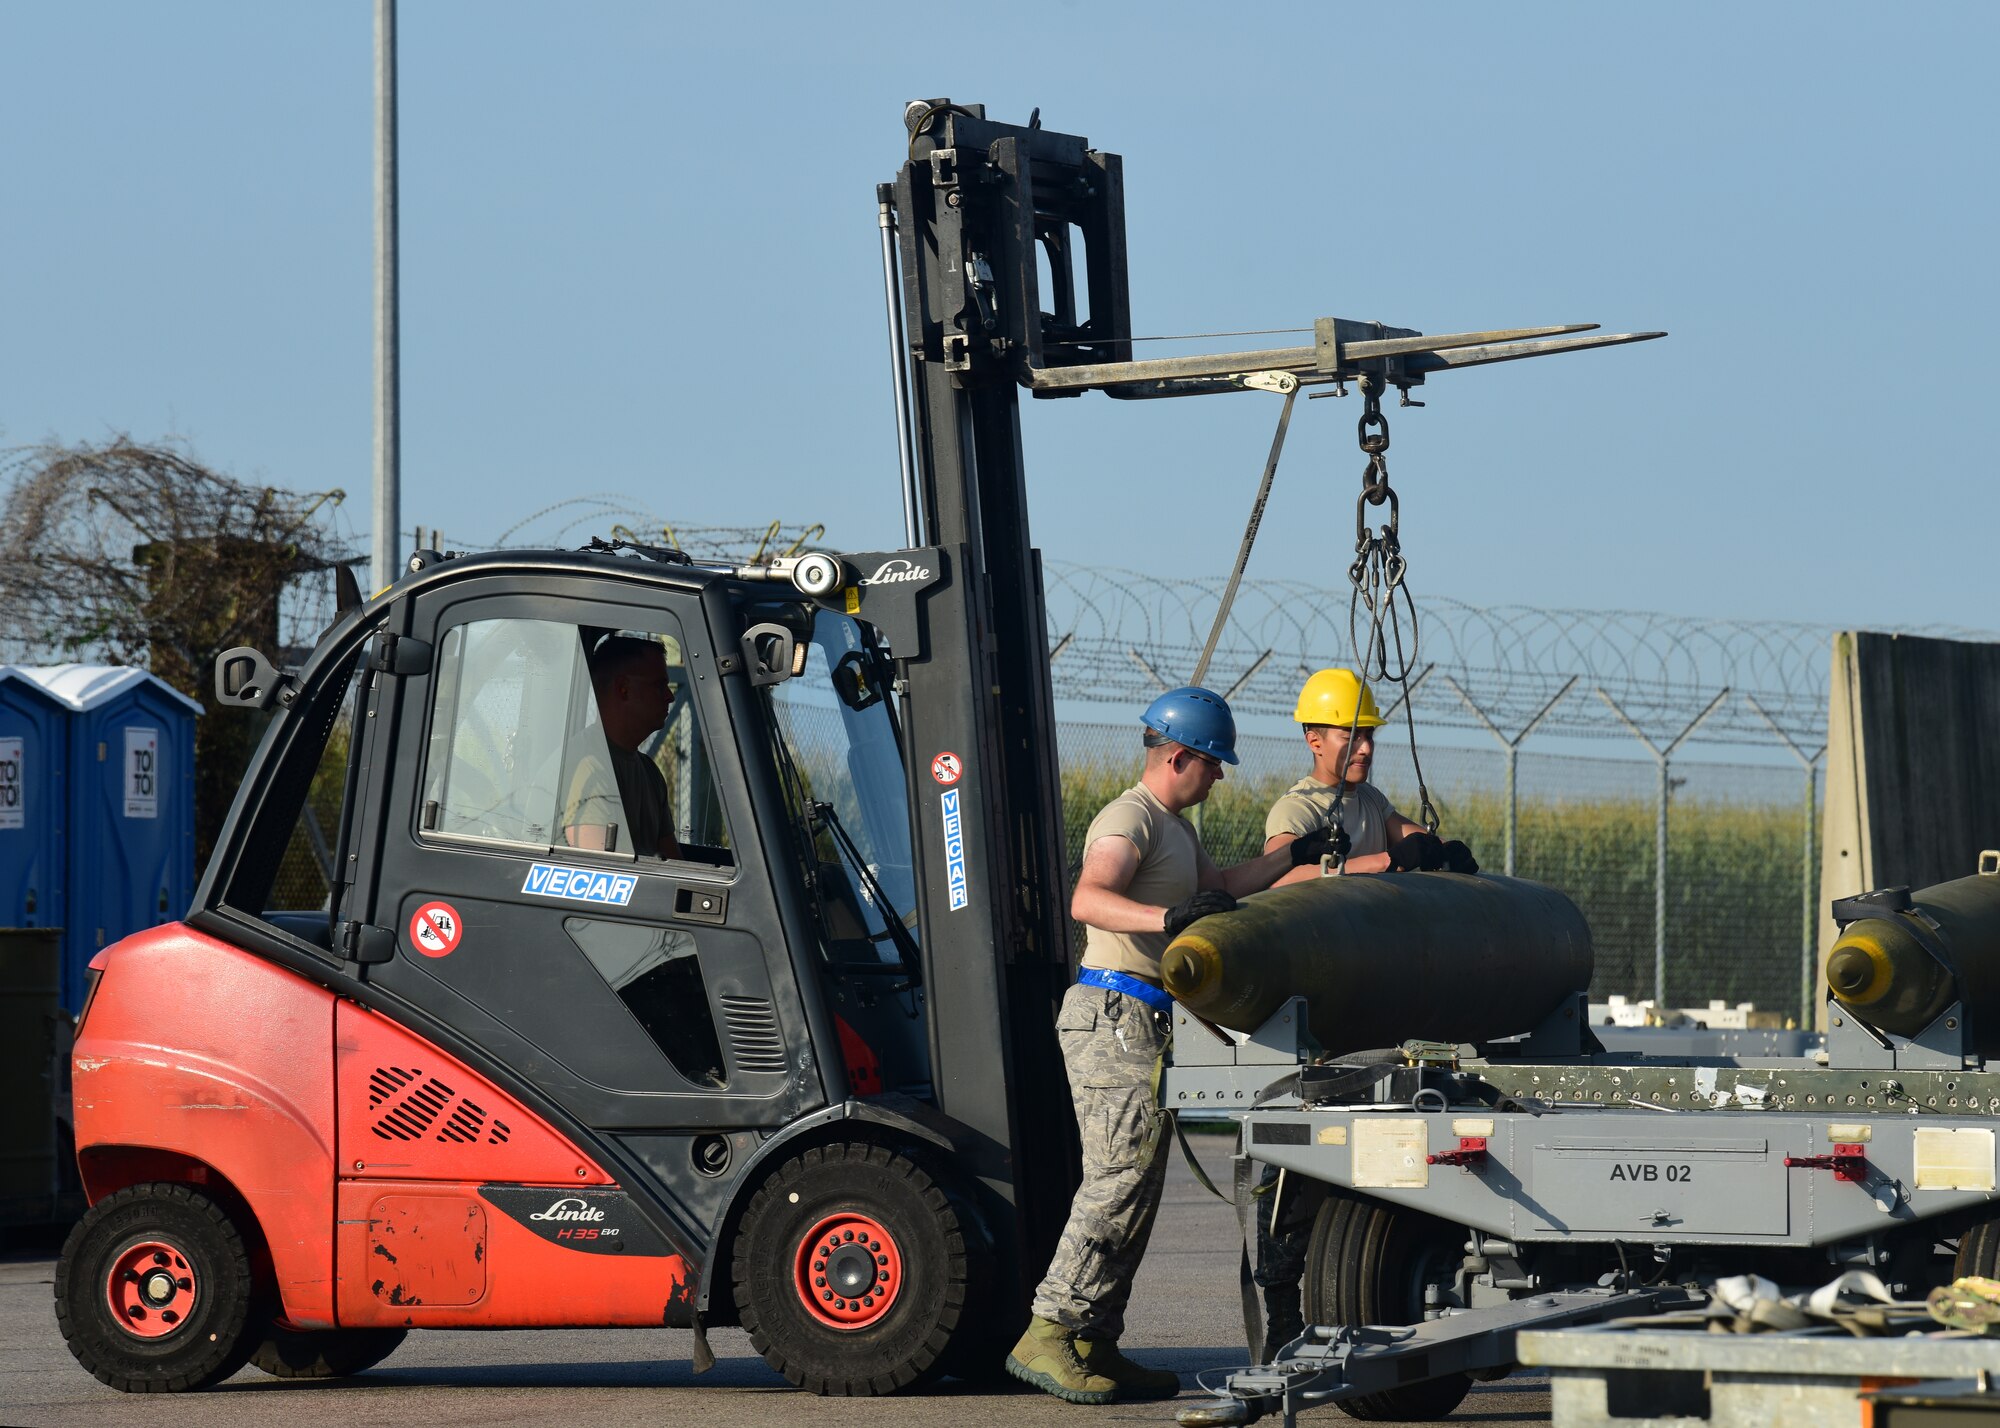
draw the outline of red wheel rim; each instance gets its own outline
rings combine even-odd
[[[855,1330],[874,1324],[889,1312],[902,1286],[903,1273],[900,1252],[892,1236],[873,1217],[845,1211],[823,1219],[802,1238],[795,1256],[795,1283],[802,1302],[817,1321],[834,1329]]]
[[[146,1240],[129,1246],[118,1255],[107,1276],[106,1289],[111,1318],[125,1331],[142,1339],[161,1339],[184,1328],[197,1302],[198,1284],[193,1265],[177,1247],[166,1241]]]

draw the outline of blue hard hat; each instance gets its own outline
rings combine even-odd
[[[1163,693],[1145,711],[1141,721],[1146,728],[1188,748],[1214,756],[1227,764],[1236,765],[1239,761],[1234,749],[1236,732],[1233,716],[1225,700],[1214,692],[1198,686],[1186,686]]]

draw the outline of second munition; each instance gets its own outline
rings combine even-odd
[[[1572,901],[1547,886],[1506,877],[1435,872],[1322,878],[1250,896],[1234,910],[1196,921],[1171,943],[1161,963],[1164,986],[1188,1011],[1240,1032],[1254,1030],[1291,996],[1304,995],[1310,1005],[1312,1034],[1326,1054],[1397,1045],[1404,1040],[1480,1041],[1530,1032],[1568,996],[1590,986],[1594,957],[1588,926]]]

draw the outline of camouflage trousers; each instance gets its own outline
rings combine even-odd
[[[1033,1298],[1033,1314],[1098,1338],[1120,1337],[1133,1280],[1151,1234],[1166,1172],[1166,1118],[1157,1100],[1157,1068],[1171,1037],[1170,1016],[1120,992],[1079,984],[1068,990],[1056,1022],[1082,1145],[1082,1179],[1050,1267]]]

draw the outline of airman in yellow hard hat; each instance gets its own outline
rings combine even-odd
[[[1443,868],[1472,874],[1478,866],[1462,842],[1443,843],[1420,824],[1401,814],[1369,780],[1376,732],[1385,722],[1366,683],[1352,669],[1328,668],[1312,673],[1301,690],[1295,713],[1313,758],[1312,771],[1277,800],[1266,819],[1266,854],[1307,839],[1331,837],[1335,849],[1346,855],[1338,870],[1348,874]],[[1263,1362],[1275,1360],[1279,1349],[1303,1332],[1300,1285],[1306,1261],[1308,1228],[1303,1221],[1274,1226],[1271,1194],[1257,1196],[1257,1256],[1254,1274],[1264,1304]],[[1278,881],[1285,883],[1322,876],[1316,864],[1298,867]],[[1267,1166],[1265,1185],[1276,1178]]]
[[[1351,669],[1329,668],[1313,673],[1302,687],[1295,713],[1313,757],[1313,770],[1276,801],[1267,817],[1265,851],[1270,852],[1306,835],[1336,830],[1334,804],[1339,796],[1338,830],[1349,844],[1341,871],[1351,874],[1440,868],[1471,874],[1478,866],[1463,842],[1443,843],[1417,822],[1401,814],[1369,780],[1376,730],[1385,723],[1367,684]],[[1298,868],[1281,883],[1319,876],[1319,868]]]

